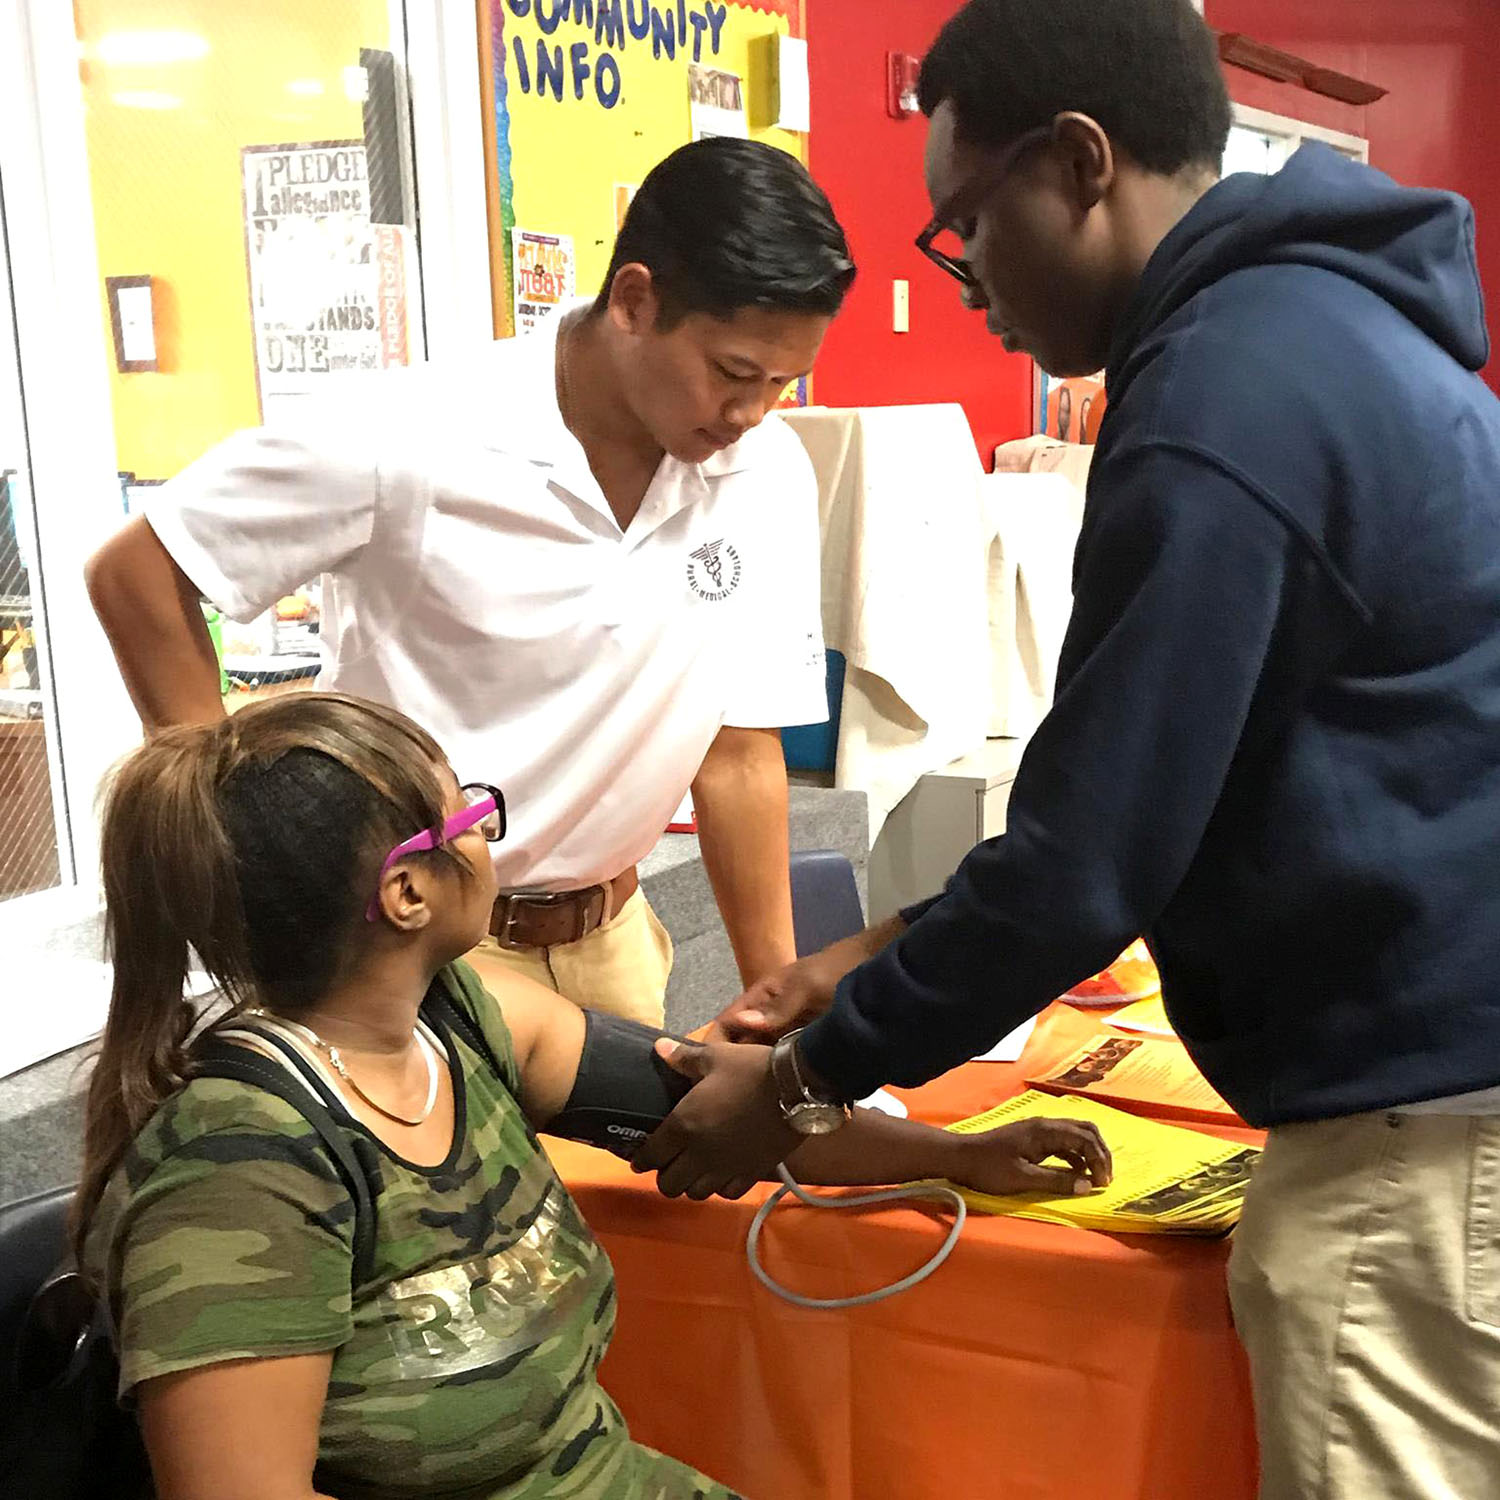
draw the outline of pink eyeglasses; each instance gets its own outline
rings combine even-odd
[[[408,855],[436,849],[471,828],[477,828],[487,842],[494,843],[504,839],[507,824],[504,797],[499,789],[482,782],[463,785],[460,791],[466,804],[464,810],[449,817],[440,825],[427,829],[393,848],[383,862],[377,881],[376,891],[367,907],[366,920],[372,922],[379,919],[379,889],[385,875],[392,866]]]

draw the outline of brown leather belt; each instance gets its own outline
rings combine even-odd
[[[638,888],[638,873],[633,865],[611,881],[571,891],[555,892],[519,890],[501,893],[493,906],[489,932],[505,948],[544,948],[579,941],[617,914]]]

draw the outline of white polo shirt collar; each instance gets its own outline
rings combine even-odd
[[[555,397],[555,361],[562,316],[556,316],[524,338],[525,350],[522,360],[528,369],[523,414],[518,418],[513,398],[504,420],[493,433],[493,447],[553,472],[552,483],[589,507],[618,531],[618,522],[590,468],[585,451],[564,422]],[[744,443],[737,443],[700,462],[688,463],[665,454],[636,515],[622,536],[627,545],[635,545],[680,511],[707,498],[711,481],[743,472],[749,465]],[[590,305],[585,301],[573,304],[577,309]],[[507,380],[513,397],[515,384]],[[505,398],[497,390],[497,401]]]

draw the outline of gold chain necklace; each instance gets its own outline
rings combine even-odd
[[[387,1108],[366,1093],[350,1073],[338,1048],[325,1040],[309,1027],[256,1006],[245,1013],[287,1028],[317,1050],[325,1054],[337,1075],[363,1102],[383,1116],[404,1126],[413,1127],[423,1124],[432,1114],[437,1098],[439,1075],[434,1049],[417,1026],[413,1028],[412,1037],[422,1054],[428,1072],[428,1089],[426,1101],[420,1113],[414,1118],[403,1116]]]

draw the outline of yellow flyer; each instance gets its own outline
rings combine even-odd
[[[1246,1188],[1261,1150],[1126,1113],[1089,1098],[1058,1098],[1030,1090],[983,1114],[947,1127],[956,1133],[976,1134],[1017,1120],[1042,1117],[1089,1119],[1097,1125],[1113,1156],[1114,1176],[1109,1186],[1085,1196],[1049,1197],[1035,1194],[995,1197],[958,1189],[974,1210],[1068,1224],[1108,1232],[1222,1234],[1238,1221]]]

